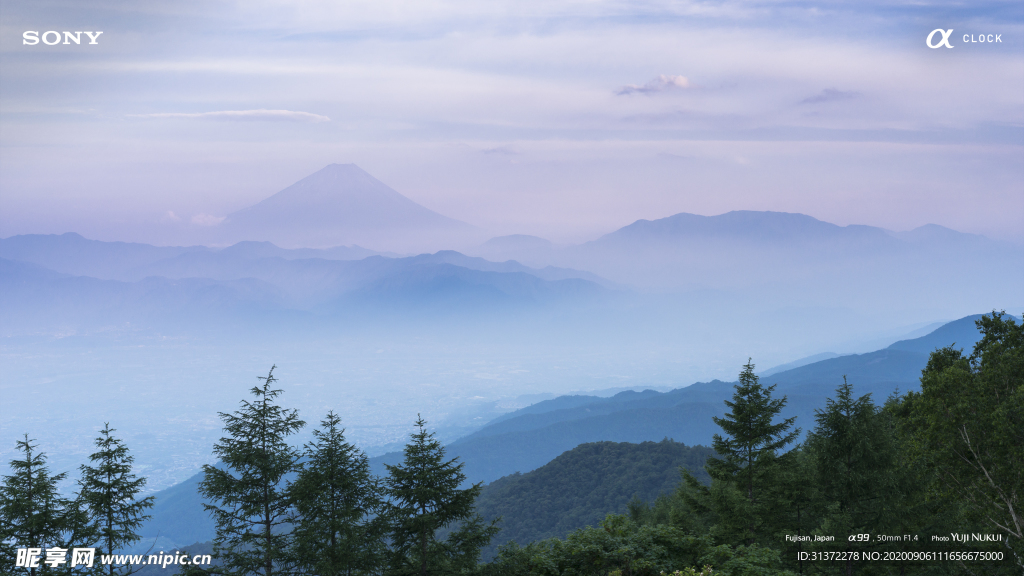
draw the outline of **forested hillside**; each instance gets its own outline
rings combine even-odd
[[[487,519],[501,517],[501,531],[484,551],[484,558],[490,558],[500,545],[510,541],[522,544],[549,537],[564,537],[573,530],[587,526],[595,526],[609,513],[625,513],[628,502],[633,499],[651,501],[674,490],[681,480],[681,469],[685,469],[704,481],[710,481],[703,464],[714,451],[704,446],[690,446],[667,439],[658,442],[627,443],[601,442],[583,444],[559,456],[539,469],[523,474],[518,473],[501,478],[485,486],[477,502],[477,512]]]
[[[446,446],[450,457],[459,457],[469,482],[492,482],[507,475],[534,471],[583,443],[608,441],[638,443],[668,438],[691,446],[709,443],[718,429],[711,418],[723,416],[727,409],[724,403],[733,393],[733,383],[714,382],[696,384],[664,393],[652,391],[620,393],[612,397],[566,396],[544,401],[500,417],[478,431]],[[778,385],[777,392],[786,394],[788,401],[780,416],[795,417],[804,434],[811,429],[816,409],[823,408],[846,373],[854,394],[872,393],[879,401],[895,390],[906,391],[919,389],[920,372],[925,366],[929,355],[920,351],[955,344],[969,349],[981,336],[975,325],[979,315],[952,321],[925,337],[895,343],[886,350],[825,360],[768,377],[764,381]],[[201,473],[184,482],[157,494],[152,518],[140,532],[147,538],[162,538],[161,543],[180,546],[211,539],[214,527],[196,492]],[[386,475],[385,464],[397,464],[403,456],[398,452],[370,459],[371,468],[376,475]]]
[[[684,481],[672,495],[647,503],[631,502],[627,515],[611,512],[598,526],[575,531],[564,537],[505,547],[488,567],[492,574],[507,576],[641,574],[653,576],[680,569],[685,575],[790,576],[797,574],[860,575],[1019,575],[1024,568],[1024,546],[1019,509],[1024,461],[1024,327],[996,312],[977,321],[983,336],[969,353],[949,346],[932,352],[920,379],[920,389],[883,400],[855,393],[848,379],[839,384],[815,416],[805,442],[797,446],[796,419],[779,417],[789,398],[761,382],[749,363],[743,368],[723,417],[714,420],[719,430],[705,465],[711,483],[684,471]]]
[[[667,439],[637,444],[602,442],[583,444],[530,473],[505,476],[487,487],[466,481],[465,464],[450,455],[420,417],[399,461],[377,477],[364,453],[346,441],[339,416],[330,411],[302,447],[287,438],[307,426],[296,410],[280,406],[272,368],[235,413],[221,413],[225,435],[212,449],[221,464],[205,467],[196,485],[177,492],[178,502],[161,493],[162,515],[202,505],[213,520],[213,571],[190,565],[192,574],[428,575],[531,576],[658,576],[666,573],[778,576],[800,574],[1019,574],[1024,565],[1019,504],[1024,456],[1024,326],[998,312],[977,319],[981,336],[970,353],[950,345],[930,353],[917,390],[877,400],[871,393],[859,394],[845,377],[807,423],[783,414],[792,397],[760,381],[750,361],[743,368],[720,417],[713,417],[712,448],[690,447]],[[155,524],[144,526],[155,500],[139,494],[146,482],[132,471],[133,456],[108,423],[96,439],[89,465],[82,466],[75,497],[63,497],[55,487],[67,474],[50,474],[45,455],[28,435],[17,444],[21,455],[0,487],[0,558],[10,565],[17,551],[23,562],[34,549],[60,554],[85,544],[109,558],[140,543]],[[636,407],[658,396],[643,393],[623,396]]]
[[[622,392],[610,398],[568,396],[545,401],[499,417],[477,431],[453,442],[448,447],[450,453],[466,463],[465,472],[470,481],[489,482],[509,474],[534,470],[564,452],[582,443],[603,441],[632,442],[656,441],[666,437],[691,445],[708,444],[716,430],[712,418],[721,416],[727,411],[723,402],[731,396],[734,384],[713,380],[662,393],[651,390],[640,392]],[[846,376],[858,395],[870,393],[881,400],[893,393],[918,390],[921,370],[925,368],[930,351],[947,346],[969,349],[980,339],[975,323],[982,315],[973,315],[946,324],[926,336],[898,342],[882,350],[827,359],[772,375],[764,380],[788,396],[788,401],[780,416],[787,418],[794,417],[806,433],[815,415]],[[370,460],[375,472],[382,473],[385,463],[395,463],[400,457],[400,453],[390,453]]]

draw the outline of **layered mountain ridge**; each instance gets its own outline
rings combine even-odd
[[[700,382],[666,392],[627,390],[607,399],[593,396],[560,396],[499,416],[480,429],[446,445],[447,457],[458,457],[469,482],[489,482],[480,505],[490,513],[501,513],[509,504],[500,494],[534,490],[529,486],[543,483],[542,491],[559,489],[548,476],[567,462],[593,451],[624,449],[609,442],[638,444],[650,442],[643,450],[692,452],[706,458],[713,434],[720,431],[711,418],[725,414],[724,400],[731,398],[736,382]],[[815,410],[823,408],[845,376],[853,385],[855,395],[871,394],[878,405],[892,392],[917,389],[919,376],[932,350],[954,344],[969,350],[981,336],[974,323],[982,315],[972,315],[946,324],[924,336],[896,342],[872,353],[828,359],[762,378],[763,384],[776,386],[774,396],[788,399],[780,418],[797,417],[795,425],[805,433],[814,427]],[[196,489],[201,473],[156,495],[156,509],[141,533],[149,539],[163,537],[167,546],[208,540],[213,534],[213,524],[203,510]],[[562,531],[594,521],[583,513],[568,524],[526,528],[518,518],[511,518],[509,538],[526,534],[546,536],[550,530]],[[680,462],[661,468],[663,480],[644,497],[651,498],[671,485],[678,464],[698,471],[701,464]],[[404,456],[399,451],[370,459],[375,474],[386,474],[385,464],[399,464]],[[620,504],[633,495],[623,492],[611,497]],[[591,497],[581,494],[576,500],[584,501]],[[638,452],[630,450],[627,457],[634,457]]]

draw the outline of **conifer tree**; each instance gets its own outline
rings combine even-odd
[[[807,451],[798,447],[788,453],[773,478],[773,484],[768,487],[767,496],[768,500],[776,503],[771,524],[776,528],[775,541],[768,543],[783,550],[782,560],[801,574],[807,566],[801,559],[800,553],[806,550],[805,543],[799,539],[795,541],[785,539],[783,534],[793,534],[799,536],[808,536],[818,526],[820,502],[814,479],[815,475],[814,462]]]
[[[0,536],[4,542],[11,541],[20,548],[40,548],[59,547],[68,548],[76,544],[92,542],[93,534],[79,499],[69,499],[60,495],[57,485],[66,479],[67,473],[51,475],[47,466],[45,453],[35,451],[38,445],[25,434],[24,439],[17,442],[17,449],[23,456],[10,462],[12,474],[4,477],[0,492]],[[54,571],[40,561],[39,567],[31,567],[27,570],[30,576]],[[4,551],[5,555],[14,553],[8,546]],[[8,566],[13,567],[15,558]]]
[[[819,529],[824,535],[886,533],[893,520],[893,499],[897,493],[894,474],[895,448],[893,433],[888,427],[886,419],[867,394],[855,400],[852,393],[852,387],[845,378],[836,391],[836,398],[827,400],[825,410],[816,410],[816,429],[808,435],[807,446],[816,464],[815,484],[825,505],[824,518]],[[847,561],[846,572],[851,573],[853,561]]]
[[[790,430],[796,417],[773,423],[786,403],[786,399],[772,399],[775,386],[763,387],[754,371],[754,364],[748,360],[739,377],[732,400],[724,402],[731,410],[721,418],[713,417],[714,422],[728,435],[714,434],[713,447],[719,457],[708,458],[705,466],[712,479],[711,487],[702,486],[692,475],[684,472],[684,479],[688,489],[680,492],[689,507],[699,514],[709,518],[712,524],[717,524],[720,537],[739,543],[752,544],[771,531],[767,524],[775,518],[774,507],[781,503],[769,497],[768,488],[773,485],[775,477],[790,458],[780,458],[779,452],[795,440],[800,433],[800,429]]]
[[[263,379],[263,385],[251,389],[255,401],[242,400],[240,409],[232,414],[220,413],[228,435],[214,445],[214,454],[219,457],[222,466],[204,466],[204,477],[199,487],[200,494],[215,504],[203,504],[216,521],[214,552],[219,558],[226,573],[232,575],[258,574],[265,576],[287,573],[289,562],[291,502],[287,492],[286,477],[299,469],[297,450],[287,444],[286,437],[296,432],[304,426],[296,411],[282,408],[273,401],[283,392],[270,386],[278,380],[273,376],[275,365]]]
[[[391,548],[390,573],[397,575],[427,575],[455,573],[475,568],[481,550],[499,530],[495,521],[488,524],[478,515],[474,514],[474,502],[481,490],[481,482],[464,489],[458,488],[465,480],[463,465],[454,459],[445,461],[445,452],[439,441],[425,429],[426,423],[421,417],[416,422],[419,431],[411,435],[411,442],[404,447],[404,463],[396,466],[388,465],[387,493],[390,498],[387,515],[390,524],[389,535]],[[441,530],[450,530],[446,539],[438,539]]]
[[[373,573],[383,558],[382,522],[378,515],[383,507],[378,480],[371,475],[367,456],[346,440],[337,415],[330,411],[321,423],[322,428],[313,432],[314,440],[305,447],[306,463],[289,491],[295,507],[293,555],[298,571],[321,576],[346,576]]]
[[[97,530],[99,554],[113,554],[141,539],[137,532],[143,522],[151,517],[144,512],[153,506],[154,499],[152,495],[137,501],[136,497],[144,486],[147,479],[136,477],[132,470],[134,459],[122,441],[111,434],[115,431],[106,423],[95,443],[100,450],[90,456],[91,465],[81,465],[80,495]],[[131,566],[117,567],[112,563],[107,566],[107,575],[112,576],[117,573],[127,575],[135,571]]]

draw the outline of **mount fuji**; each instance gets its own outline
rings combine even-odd
[[[223,222],[212,230],[218,242],[234,243],[243,240],[272,242],[279,246],[290,248],[315,248],[357,244],[378,250],[423,251],[460,245],[476,235],[477,229],[469,224],[441,215],[407,198],[353,164],[332,164],[256,204],[228,215]]]

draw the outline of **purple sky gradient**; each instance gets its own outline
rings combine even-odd
[[[0,49],[0,236],[73,231],[97,239],[160,242],[160,221],[209,222],[265,198],[330,163],[355,163],[408,197],[436,211],[499,234],[528,233],[563,242],[582,242],[641,218],[654,219],[681,212],[710,215],[738,209],[801,212],[837,224],[868,224],[902,231],[928,223],[1024,243],[1024,10],[1018,2],[987,2],[964,8],[948,3],[894,5],[887,3],[774,4],[754,2],[459,2],[377,2],[3,2]],[[23,46],[24,30],[103,30],[98,45]],[[953,28],[953,49],[927,49],[924,37],[936,27]],[[1002,43],[963,43],[963,34],[1000,33]]]

